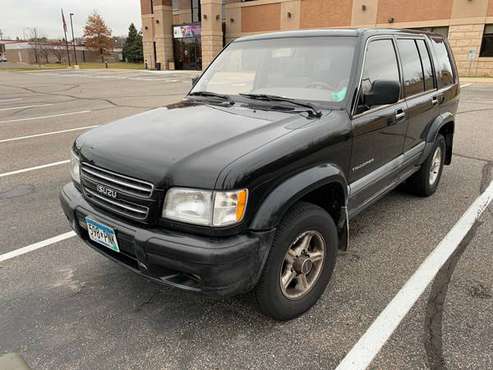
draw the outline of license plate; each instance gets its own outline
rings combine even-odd
[[[85,220],[87,225],[89,238],[93,241],[111,249],[116,252],[120,252],[116,238],[115,231],[111,228],[88,217],[86,217]]]

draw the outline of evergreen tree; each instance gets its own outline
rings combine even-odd
[[[132,22],[129,27],[129,32],[123,48],[123,55],[124,59],[128,62],[134,63],[143,62],[143,52],[142,33],[137,31],[135,26]]]

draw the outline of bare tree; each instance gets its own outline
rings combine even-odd
[[[41,47],[41,43],[47,41],[46,37],[41,37],[40,34],[39,29],[36,27],[28,27],[27,30],[27,37],[30,44],[33,48],[35,61],[36,64],[41,64],[41,53],[40,51]]]
[[[62,63],[65,56],[65,48],[63,42],[59,41],[54,41],[50,43],[50,49],[49,49],[52,55],[54,55],[57,60],[57,63]]]
[[[4,34],[2,30],[0,28],[0,40],[4,40],[3,39]]]
[[[39,52],[40,58],[44,58],[46,64],[50,63],[49,62],[49,57],[51,53],[51,45],[45,42],[39,44]]]

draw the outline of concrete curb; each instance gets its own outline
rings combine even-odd
[[[459,77],[460,82],[463,83],[493,83],[493,78],[483,77],[463,77],[461,78]]]

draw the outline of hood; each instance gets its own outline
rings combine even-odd
[[[236,159],[271,141],[311,122],[304,114],[257,110],[240,105],[228,106],[204,104],[189,100],[185,100],[180,103],[156,109],[110,123],[87,132],[77,139],[75,145],[83,160],[116,172],[151,182],[159,187],[180,186],[214,189],[217,178],[222,169]]]

